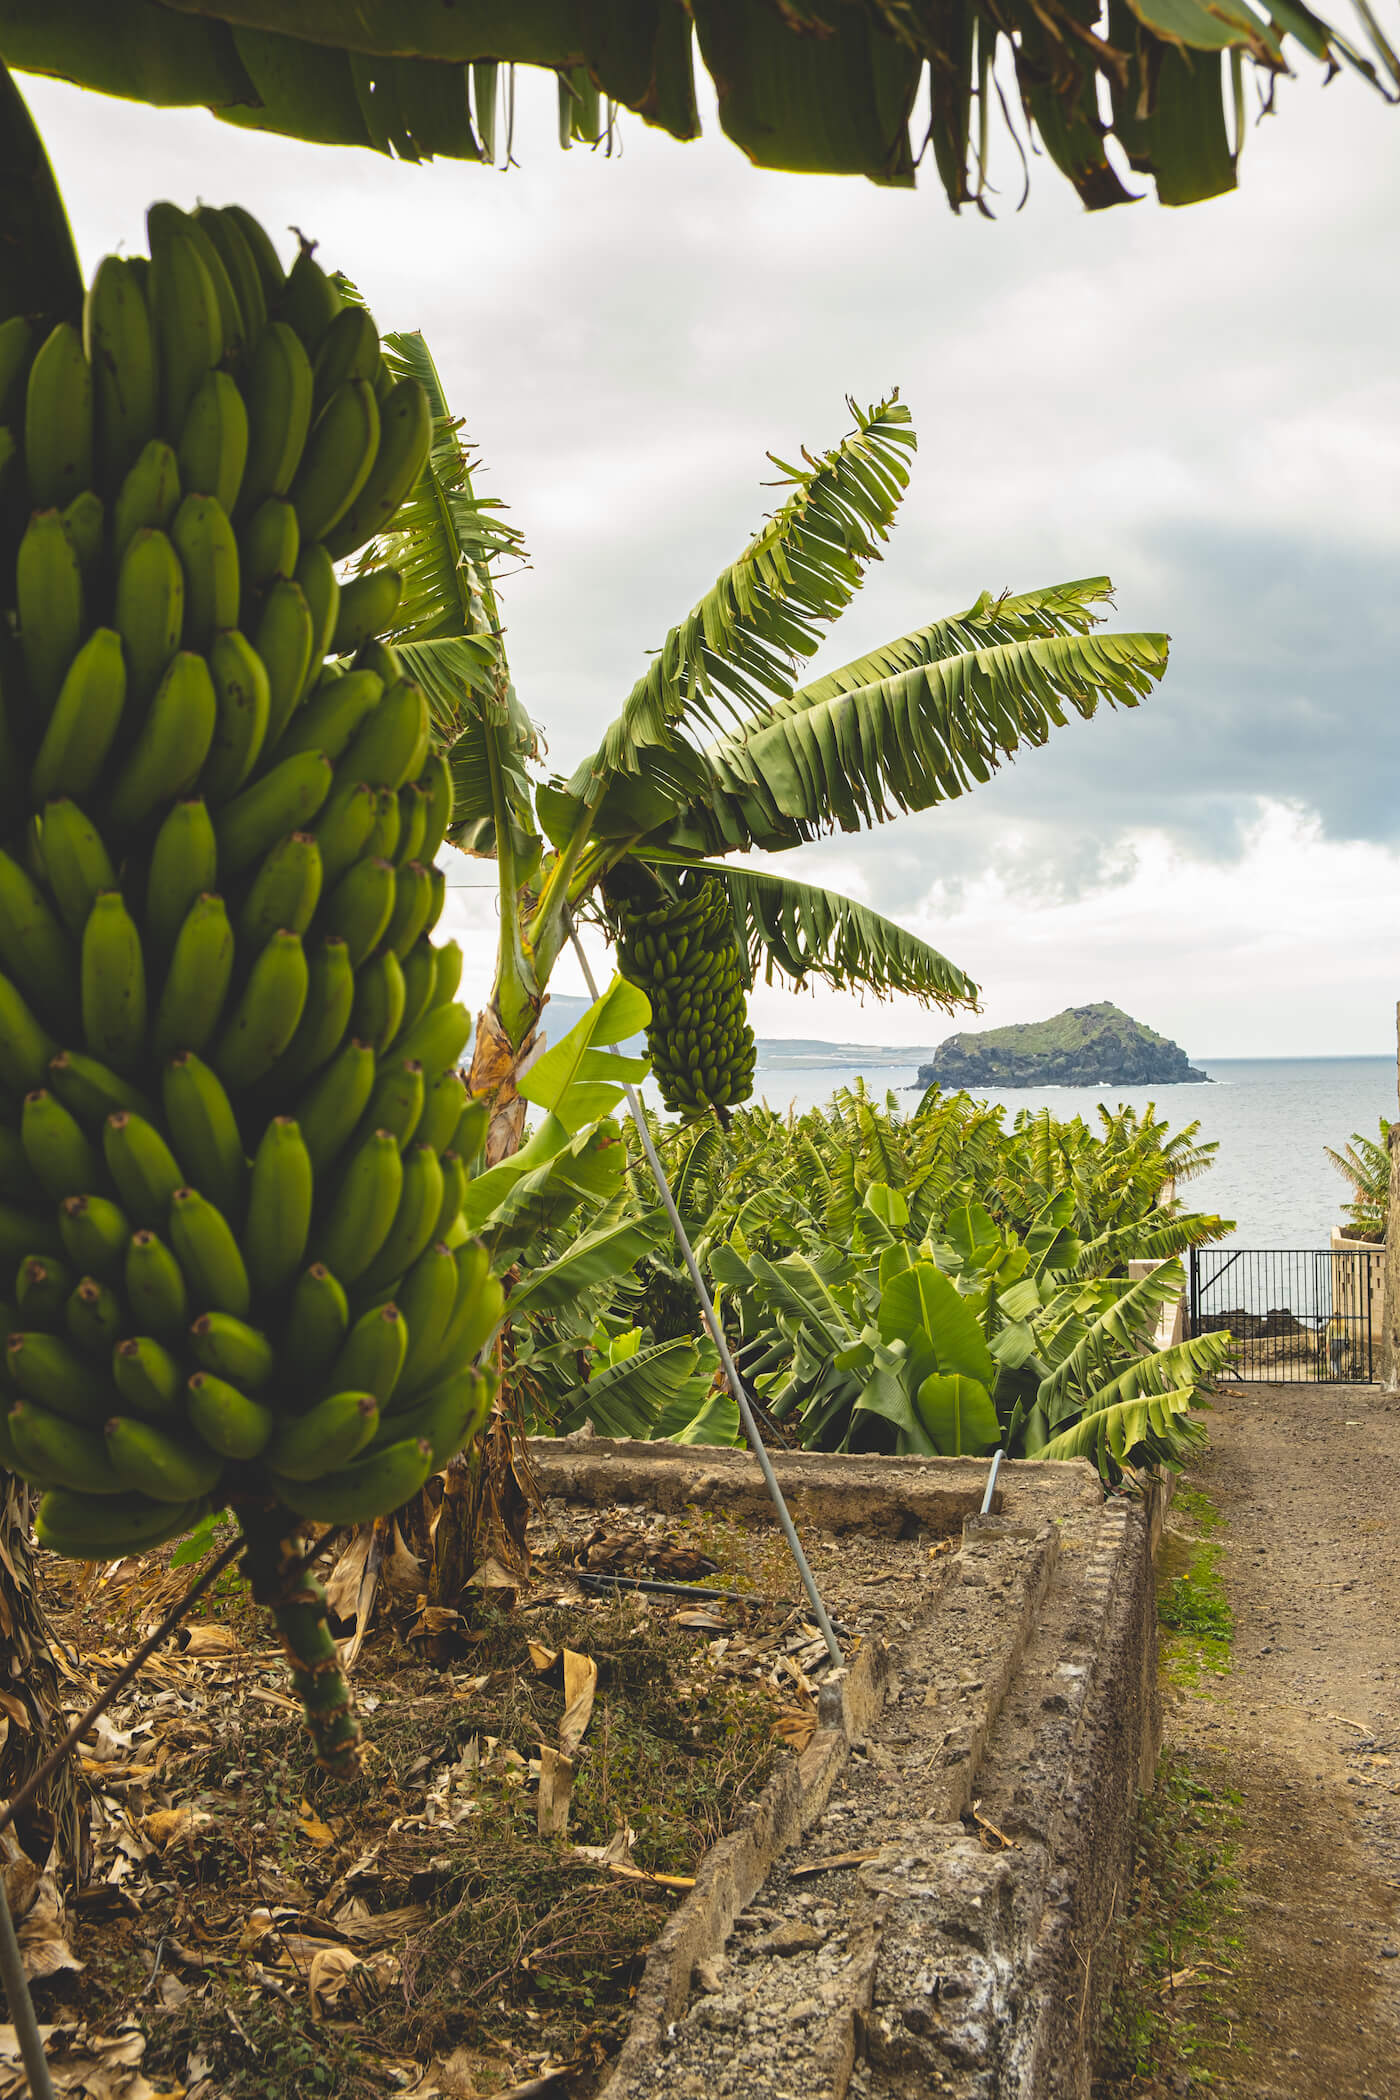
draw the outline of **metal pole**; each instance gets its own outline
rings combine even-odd
[[[990,1512],[1000,1465],[1004,1454],[1003,1450],[999,1448],[992,1456],[980,1513],[983,1517]]]
[[[745,1433],[760,1468],[807,1597],[833,1663],[840,1667],[844,1658],[803,1549],[712,1302],[675,1203],[665,1171],[657,1153],[636,1091],[629,1083],[624,1088],[631,1116],[720,1358],[727,1383],[736,1404]],[[568,920],[571,941],[580,964],[591,999],[596,1004],[600,995],[576,928],[570,915]]]
[[[32,2100],[55,2100],[48,2064],[30,1992],[2,1874],[0,1874],[0,1973]]]

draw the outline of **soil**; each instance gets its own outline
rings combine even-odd
[[[1215,2090],[1245,2100],[1396,2100],[1400,2093],[1400,1398],[1374,1387],[1258,1383],[1216,1396],[1207,1451],[1189,1475],[1220,1513],[1218,1565],[1235,1619],[1233,1658],[1224,1675],[1202,1670],[1194,1684],[1167,1690],[1166,1744],[1212,1787],[1239,1795],[1236,1861],[1240,1962],[1222,1995],[1223,2030],[1195,2061]],[[1178,2079],[1162,2091],[1194,2090]]]

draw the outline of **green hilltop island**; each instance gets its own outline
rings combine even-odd
[[[1191,1066],[1182,1048],[1135,1020],[1109,1001],[1068,1009],[1042,1022],[1009,1026],[978,1033],[960,1032],[947,1038],[918,1070],[918,1086],[976,1090],[1032,1086],[1125,1086],[1208,1083],[1210,1075]]]

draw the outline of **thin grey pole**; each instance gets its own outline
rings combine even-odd
[[[0,1973],[32,2100],[55,2100],[54,2090],[3,1879],[0,1874]]]
[[[720,1358],[730,1392],[735,1401],[748,1442],[760,1466],[781,1527],[832,1662],[840,1667],[844,1658],[809,1565],[730,1352],[713,1303],[702,1276],[635,1089],[627,1083],[625,1091],[631,1116]],[[569,917],[570,936],[592,1001],[596,1004],[600,995],[576,927]]]
[[[990,1512],[1000,1465],[1004,1454],[1000,1447],[992,1456],[980,1513],[985,1516]]]

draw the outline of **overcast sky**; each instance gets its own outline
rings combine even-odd
[[[421,169],[236,131],[199,112],[154,112],[43,82],[24,82],[54,157],[87,273],[108,249],[144,247],[143,209],[154,197],[246,203],[289,249],[295,223],[361,286],[382,329],[422,327],[486,469],[480,488],[507,501],[533,557],[504,593],[514,679],[564,771],[592,744],[658,642],[741,547],[773,500],[765,454],[833,443],[849,425],[843,401],[901,387],[921,436],[911,491],[889,549],[819,661],[835,662],[994,591],[1107,572],[1117,583],[1117,625],[1172,634],[1168,678],[1141,710],[1071,726],[962,803],[783,858],[790,872],[844,887],[933,940],[982,984],[986,1026],[1107,997],[1201,1056],[1373,1053],[1394,1043],[1400,877],[1400,272],[1400,114],[1350,78],[1284,84],[1281,113],[1250,134],[1237,195],[1175,213],[1148,202],[1090,217],[1043,162],[1019,216],[1017,168],[1003,152],[1004,216],[951,215],[931,175],[913,195],[851,181],[758,174],[718,135],[685,148],[629,120],[619,158],[556,150],[551,83],[529,84],[510,174],[447,162]],[[758,991],[758,1032],[924,1045],[961,1024],[914,1005]],[[451,909],[479,995],[490,963],[492,896],[462,888]]]

